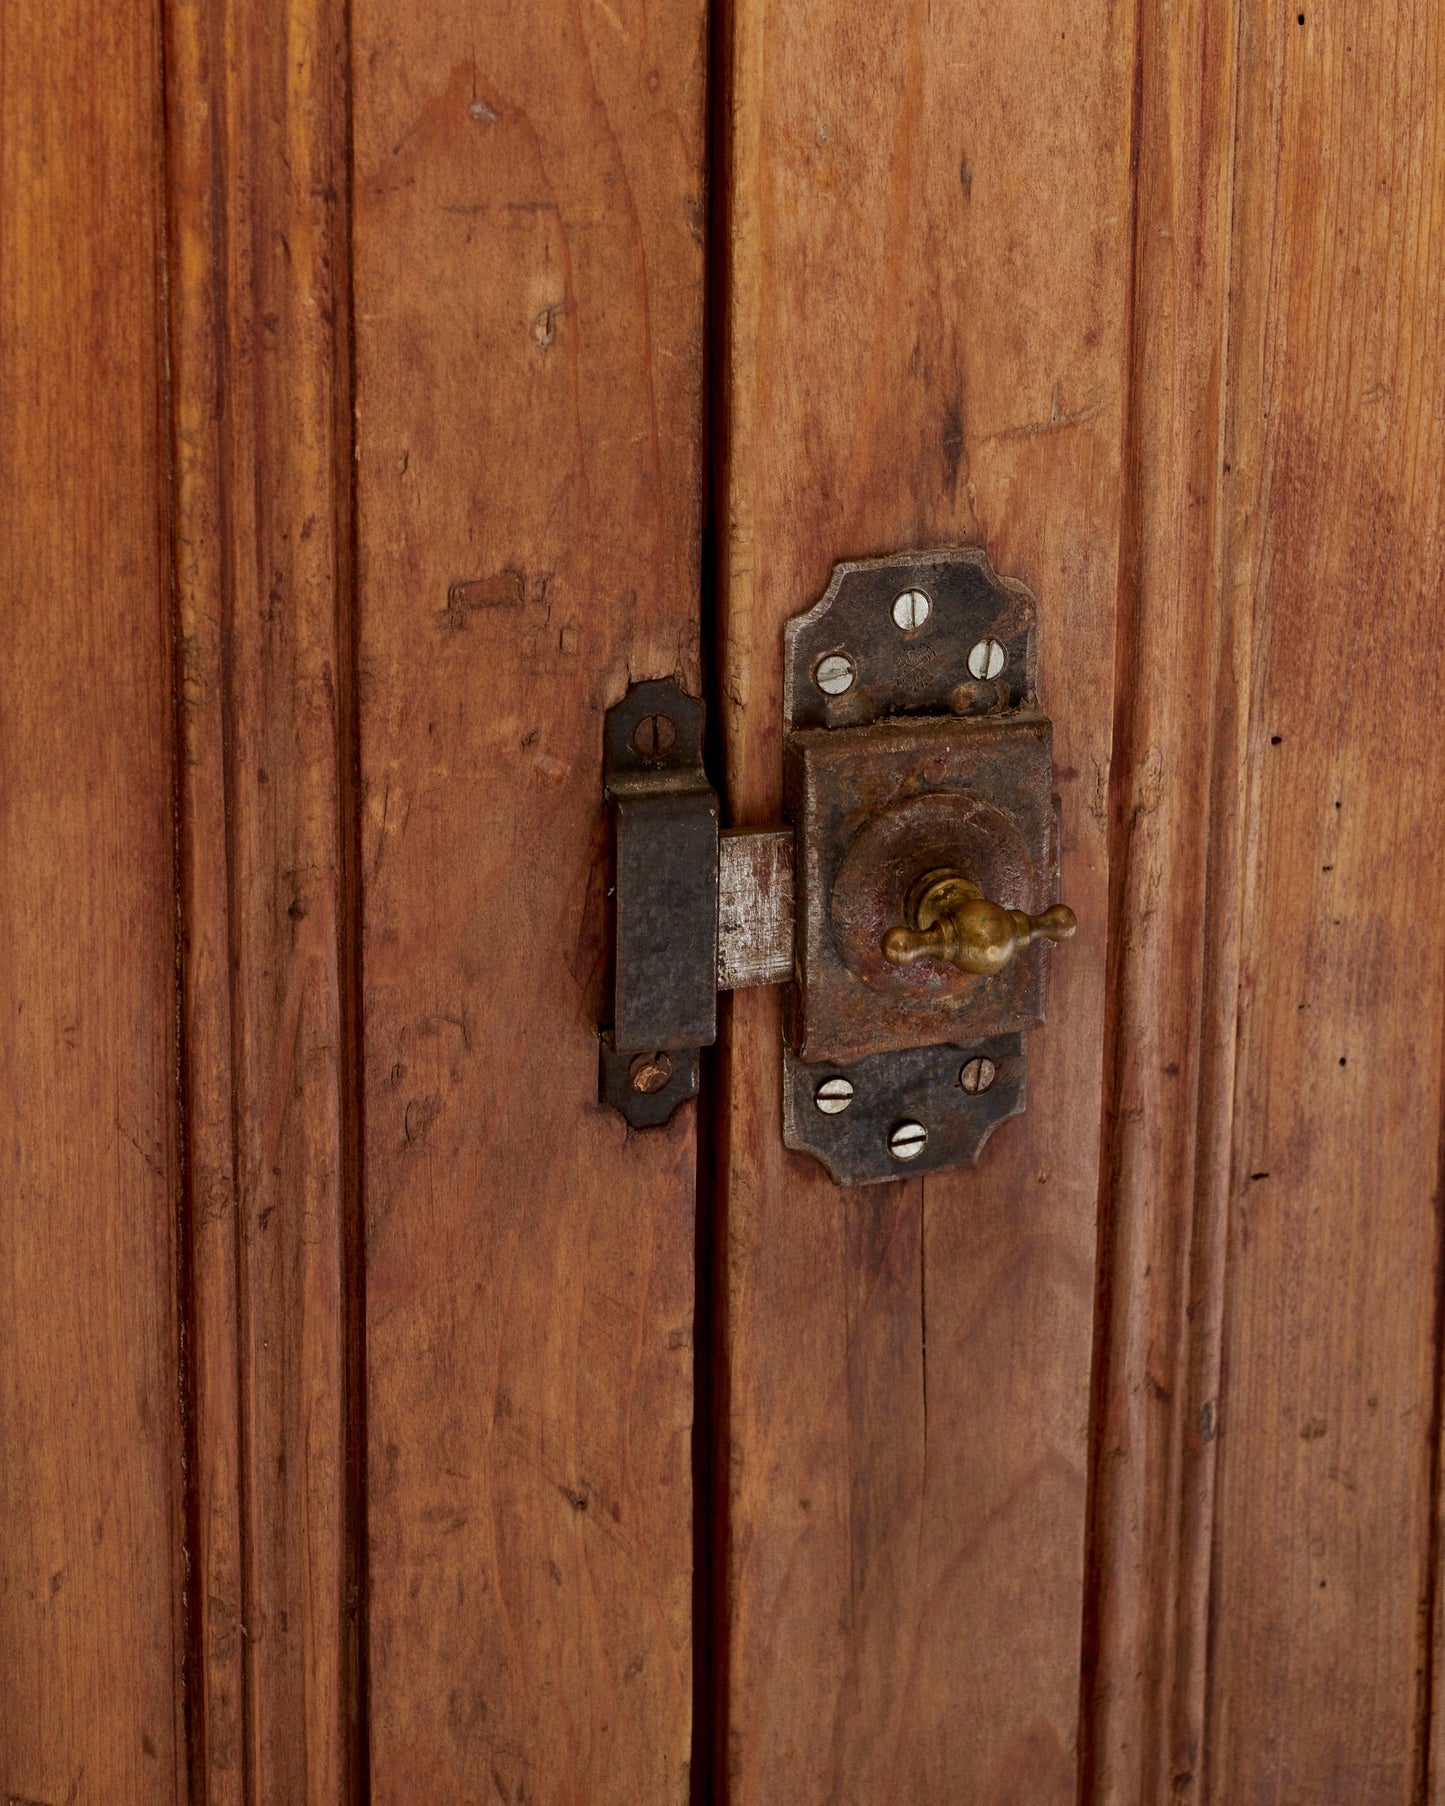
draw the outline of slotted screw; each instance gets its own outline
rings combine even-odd
[[[917,1121],[906,1120],[894,1126],[889,1135],[889,1149],[894,1158],[903,1161],[913,1160],[923,1151],[927,1138],[927,1130]]]
[[[968,1060],[961,1069],[958,1082],[964,1092],[971,1095],[980,1094],[990,1089],[996,1078],[996,1065],[990,1058],[979,1056]]]
[[[926,623],[931,613],[931,601],[925,593],[917,589],[910,589],[897,596],[892,606],[892,617],[896,626],[903,632],[915,631]]]
[[[846,1077],[834,1076],[823,1081],[815,1093],[815,1104],[819,1111],[829,1115],[840,1114],[848,1108],[854,1098],[854,1086]]]
[[[675,724],[664,713],[645,717],[637,723],[632,736],[632,746],[639,756],[650,759],[665,755],[673,746],[676,736]]]
[[[988,638],[975,643],[969,652],[967,662],[970,673],[977,680],[992,680],[1000,674],[1005,662],[1004,647],[995,638]]]
[[[845,693],[853,686],[855,671],[852,661],[845,654],[835,653],[825,656],[819,663],[815,672],[815,681],[820,691],[829,696],[837,696]]]

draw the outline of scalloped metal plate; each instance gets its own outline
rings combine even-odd
[[[888,1052],[841,1063],[808,1063],[784,1049],[784,1145],[817,1158],[839,1185],[871,1184],[913,1177],[951,1167],[973,1164],[998,1124],[1025,1111],[1026,1061],[1022,1034],[989,1037],[974,1043]],[[889,1150],[889,1132],[902,1121],[919,1122],[928,1138],[918,1156],[901,1162]],[[848,1079],[855,1089],[851,1104],[839,1114],[824,1114],[815,1103],[819,1086],[837,1075]],[[962,1090],[963,1067],[980,1055],[994,1062],[996,1074],[990,1089],[973,1095]]]

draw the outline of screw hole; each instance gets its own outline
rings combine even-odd
[[[634,1091],[644,1095],[653,1095],[665,1088],[673,1075],[673,1064],[666,1052],[638,1054],[629,1066],[629,1080]]]

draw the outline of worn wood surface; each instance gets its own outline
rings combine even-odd
[[[1436,1586],[1432,1533],[1439,1460],[1438,1173],[1442,952],[1421,928],[1442,776],[1433,727],[1440,676],[1442,437],[1437,390],[1439,52],[1423,10],[1397,5],[1286,13],[1248,6],[1183,9],[1145,24],[1128,511],[1133,531],[1115,790],[1114,1036],[1092,1556],[1095,1624],[1085,1708],[1086,1800],[1410,1800],[1425,1797]]]
[[[178,1155],[169,602],[165,577],[165,476],[161,296],[160,106],[155,10],[67,0],[54,6],[7,4],[0,16],[0,556],[6,602],[0,673],[0,1111],[6,1124],[0,1161],[0,1796],[9,1801],[144,1806],[184,1797],[181,1430],[176,1313]]]
[[[1237,976],[1239,703],[1233,654],[1236,612],[1222,593],[1222,439],[1226,360],[1237,9],[1206,2],[1140,12],[1137,154],[1117,704],[1110,802],[1111,902],[1100,1272],[1082,1739],[1082,1798],[1115,1806],[1201,1797],[1209,1586]]]
[[[1445,764],[1436,732],[1445,579],[1440,26],[1412,0],[1274,13],[1254,0],[998,9],[737,0],[717,15],[717,687],[732,825],[777,821],[782,622],[817,599],[835,558],[973,540],[1036,591],[1077,939],[1051,962],[1050,1026],[1030,1039],[1030,1104],[969,1173],[846,1195],[780,1145],[777,993],[732,996],[703,1111],[640,1137],[597,1107],[593,1025],[605,1000],[607,875],[599,783],[601,713],[642,675],[699,683],[705,9],[363,0],[167,0],[152,12],[65,3],[0,19],[0,389],[9,635],[0,680],[4,1164],[0,1208],[0,1793],[8,1802],[683,1801],[699,1667],[698,1797],[751,1802],[1442,1802],[1440,1141],[1445,965],[1429,890]],[[702,1133],[706,1587],[693,1602],[693,1236]]]
[[[349,682],[350,420],[346,388],[345,73],[342,8],[320,0],[266,6],[173,0],[165,7],[170,336],[181,782],[183,1030],[192,1280],[194,1613],[198,1661],[192,1759],[210,1802],[332,1802],[353,1796],[358,1502],[348,1469],[346,1385],[347,1209],[352,1199],[343,877]]]
[[[689,1786],[694,1122],[686,1110],[662,1133],[637,1137],[597,1105],[596,1021],[605,979],[606,880],[600,790],[602,714],[635,678],[675,674],[697,689],[701,397],[703,8],[430,5],[355,0],[353,18],[363,884],[372,1799],[677,1803]]]
[[[1301,3],[1299,11],[1245,6],[1241,22],[1225,481],[1228,594],[1245,697],[1242,759],[1235,770],[1245,817],[1238,1024],[1212,1612],[1206,1795],[1211,1801],[1344,1799],[1367,1804],[1421,1797],[1438,1403],[1439,1170],[1445,959],[1431,877],[1441,844],[1445,757],[1437,729],[1445,581],[1445,445],[1440,162],[1445,106],[1438,13],[1390,0],[1338,10]]]
[[[1080,936],[1051,966],[1051,1026],[1030,1041],[1030,1114],[1001,1131],[975,1173],[841,1196],[815,1166],[780,1150],[777,1001],[765,993],[733,998],[723,1084],[721,1299],[726,1355],[724,1575],[725,1663],[717,1706],[720,1779],[731,1802],[1074,1799],[1106,932],[1106,804],[1112,718],[1128,237],[1132,8],[1091,3],[1044,9],[737,5],[726,33],[728,268],[722,647],[728,797],[735,824],[764,824],[778,809],[781,627],[822,592],[834,559],[954,541],[986,543],[1000,571],[1026,580],[1039,596],[1043,702],[1055,718],[1064,822],[1064,894],[1080,915]]]

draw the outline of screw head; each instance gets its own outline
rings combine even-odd
[[[848,1108],[854,1097],[854,1086],[846,1077],[834,1076],[822,1081],[815,1093],[815,1104],[819,1111],[828,1115],[840,1114]]]
[[[927,1130],[917,1121],[906,1120],[894,1125],[889,1134],[888,1143],[890,1152],[895,1159],[905,1162],[914,1159],[923,1151],[927,1138]]]
[[[892,606],[892,617],[896,626],[903,632],[914,632],[925,624],[931,613],[931,603],[929,597],[920,589],[910,589],[897,596]]]
[[[629,1080],[634,1090],[645,1095],[655,1094],[665,1087],[673,1075],[673,1064],[667,1052],[638,1054],[633,1060],[629,1068]]]
[[[844,654],[834,653],[824,656],[819,662],[814,673],[814,680],[818,687],[826,696],[837,696],[846,693],[853,685],[856,673],[852,660]]]
[[[970,673],[976,680],[993,680],[1003,671],[1005,660],[1004,647],[992,637],[976,642],[969,652],[967,662]]]
[[[672,719],[662,713],[645,717],[637,723],[632,735],[632,746],[639,756],[650,759],[664,756],[675,743],[676,729]]]
[[[958,1082],[964,1092],[972,1096],[988,1091],[995,1081],[997,1069],[995,1063],[987,1057],[979,1056],[966,1061],[960,1072]]]

